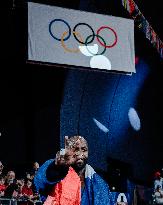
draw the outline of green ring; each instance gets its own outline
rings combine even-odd
[[[99,54],[95,54],[91,53],[87,47],[89,38],[93,36],[93,35],[89,35],[86,39],[85,44],[88,52],[94,55],[101,55],[105,53],[106,49],[106,43],[104,39],[99,35],[98,34],[94,34],[94,36],[99,37],[97,38],[101,38],[101,39],[105,45],[104,48],[104,50]]]

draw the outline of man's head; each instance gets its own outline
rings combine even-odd
[[[155,175],[154,173],[156,179],[160,179],[161,178],[161,174],[158,170],[156,173],[155,171]]]
[[[33,169],[37,171],[39,168],[39,163],[38,162],[34,162],[33,165]]]
[[[5,181],[5,178],[4,177],[0,175],[0,185],[4,185]]]
[[[83,169],[85,166],[87,162],[88,156],[88,146],[87,141],[83,138],[85,137],[79,136],[72,136],[68,138],[66,138],[65,143],[65,147],[67,151],[66,155],[64,156],[68,158],[71,157],[72,160],[70,164],[77,172]]]
[[[15,179],[15,172],[13,171],[8,171],[7,176],[9,179]]]

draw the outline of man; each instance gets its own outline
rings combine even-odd
[[[35,175],[38,170],[39,168],[39,163],[38,162],[34,162],[33,165],[33,171]]]
[[[163,191],[160,186],[161,185],[157,185],[156,189],[154,193],[154,197],[156,204],[163,204]]]
[[[154,187],[155,191],[157,187],[160,186],[160,187],[163,191],[163,177],[162,179],[161,174],[158,170],[155,174]]]
[[[79,136],[73,136],[69,138],[65,136],[65,148],[56,154],[55,160],[49,160],[44,163],[40,168],[35,176],[34,181],[36,188],[42,196],[48,196],[44,203],[44,204],[59,205],[94,205],[113,205],[112,195],[107,184],[94,170],[91,166],[87,164],[88,154],[88,148],[87,141],[83,137]]]

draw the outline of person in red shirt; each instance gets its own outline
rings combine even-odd
[[[6,188],[5,181],[4,177],[2,176],[0,176],[0,197],[3,196],[4,196],[4,192]]]
[[[32,182],[30,179],[27,179],[24,186],[23,185],[22,191],[22,195],[25,196],[29,199],[31,199],[33,196]]]

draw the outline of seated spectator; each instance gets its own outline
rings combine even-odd
[[[20,178],[22,179],[18,179],[16,183],[18,186],[18,191],[17,189],[18,192],[17,199],[21,199],[22,195],[23,197],[22,190],[24,186],[24,179]]]
[[[157,171],[155,174],[154,186],[154,190],[156,190],[159,185],[162,190],[163,188],[163,178],[161,177],[161,173]]]
[[[32,169],[30,171],[26,172],[26,178],[31,179],[29,180],[33,180],[35,175],[37,172],[39,168],[39,163],[38,162],[34,162],[32,165]]]
[[[25,184],[22,189],[22,198],[21,196],[22,201],[21,205],[28,205],[26,204],[30,205],[35,204],[35,202],[39,201],[39,195],[34,193],[33,188],[32,180],[28,179],[26,179]]]
[[[6,198],[18,198],[20,190],[20,186],[19,182],[18,184],[19,180],[16,180],[15,176],[15,172],[13,171],[9,171],[7,174],[5,184],[6,182],[6,188],[4,196]]]
[[[15,172],[13,171],[8,171],[5,182],[7,186],[13,183],[15,179]]]
[[[13,198],[17,198],[19,191],[19,187],[17,183],[16,184],[16,180],[13,180],[15,181],[11,181],[13,182],[9,184],[8,185],[5,191],[4,196],[5,198],[9,198],[9,199]]]
[[[39,163],[38,162],[34,162],[33,165],[33,170],[31,170],[35,173],[33,174],[36,174],[39,168]]]
[[[163,204],[163,191],[159,185],[156,187],[156,189],[154,193],[154,197],[156,204]]]
[[[27,179],[23,187],[22,188],[22,195],[25,197],[27,197],[27,199],[32,199],[33,195],[32,185],[32,181],[29,179]]]
[[[0,197],[4,196],[4,192],[6,188],[5,181],[4,177],[2,176],[0,176]]]

